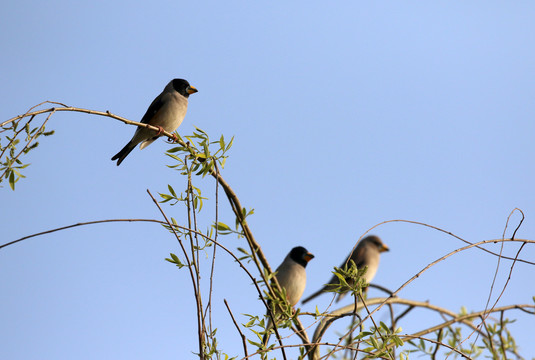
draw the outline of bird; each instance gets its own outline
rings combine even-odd
[[[387,251],[389,251],[389,249],[381,240],[377,235],[370,235],[361,240],[356,247],[348,257],[342,264],[340,268],[345,267],[352,259],[358,269],[361,269],[365,266],[369,267],[363,277],[366,283],[370,283],[377,271],[380,259],[380,253]],[[314,298],[326,291],[333,289],[340,283],[339,279],[334,274],[330,281],[319,290],[304,299],[302,302],[304,304]],[[337,303],[346,295],[347,291],[339,294],[336,300]],[[348,279],[347,279],[350,286],[354,282]],[[328,284],[335,284],[334,286]]]
[[[309,261],[315,257],[302,246],[297,246],[291,250],[276,270],[275,275],[281,288],[285,289],[287,299],[292,307],[298,303],[305,289],[306,283],[306,271],[305,269]],[[266,327],[266,333],[263,338],[263,343],[266,344],[269,339],[269,330],[272,328],[273,324],[270,317],[268,317],[268,323]],[[267,305],[271,307],[271,302]],[[276,313],[274,310],[274,314],[276,317]]]
[[[175,131],[181,124],[186,114],[189,95],[198,92],[196,88],[190,85],[188,81],[183,79],[174,79],[169,82],[161,93],[152,102],[141,120],[141,123],[148,124],[159,128],[159,132],[143,127],[138,127],[132,138],[124,147],[124,148],[111,158],[112,161],[117,160],[118,167],[128,154],[141,142],[140,149],[144,148],[156,140],[164,130],[170,133]]]

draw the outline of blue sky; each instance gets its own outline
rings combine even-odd
[[[440,227],[472,242],[501,238],[510,211],[519,207],[527,216],[516,237],[534,240],[535,191],[534,150],[535,3],[529,2],[451,2],[343,3],[327,6],[324,2],[260,3],[237,2],[102,2],[80,3],[57,1],[45,3],[21,2],[5,3],[0,24],[2,121],[19,114],[47,99],[73,106],[111,112],[138,121],[154,98],[171,78],[187,78],[200,92],[191,96],[188,114],[178,132],[190,135],[196,125],[214,138],[236,136],[223,174],[247,208],[256,209],[249,224],[274,268],[293,246],[302,245],[317,256],[309,265],[306,296],[328,280],[333,266],[338,266],[363,233],[380,222],[393,219],[415,220]],[[0,251],[0,359],[188,358],[196,349],[191,285],[185,270],[179,271],[163,260],[171,252],[179,253],[177,242],[156,224],[124,223],[78,228],[29,240]],[[113,120],[75,113],[56,114],[48,125],[57,132],[28,156],[29,167],[14,193],[7,187],[0,189],[3,225],[0,233],[3,243],[30,234],[78,222],[112,218],[162,218],[145,191],[164,192],[169,184],[184,190],[186,179],[164,166],[171,161],[162,154],[169,145],[160,140],[142,151],[134,150],[119,168],[110,159],[131,137],[135,129]],[[452,257],[432,268],[399,294],[403,297],[433,303],[458,312],[463,304],[469,310],[484,309],[498,259],[474,249]],[[463,245],[459,240],[423,226],[392,222],[373,230],[389,247],[374,282],[394,290],[433,260]],[[263,309],[249,280],[228,257],[221,256],[216,269],[213,316],[221,348],[230,355],[242,355],[241,344],[222,301],[226,299],[241,323],[248,320],[240,314],[263,314]],[[532,303],[534,267],[518,262],[499,305]],[[513,311],[518,320],[511,328],[524,357],[535,355],[532,337],[533,317]],[[214,214],[214,182],[208,178],[195,180],[210,199],[201,217],[203,229],[210,225]],[[439,321],[423,311],[401,325],[407,332]],[[510,263],[502,261],[492,300],[506,281]],[[227,204],[220,198],[220,221],[234,223]],[[164,206],[169,215],[185,222],[184,208]],[[535,260],[535,246],[525,246],[521,258]],[[244,241],[225,236],[225,245],[234,250]],[[515,213],[507,233],[509,237],[521,218]],[[513,257],[519,245],[507,245],[503,252]],[[326,294],[316,301],[320,309],[330,302]],[[315,303],[302,308],[312,312]]]

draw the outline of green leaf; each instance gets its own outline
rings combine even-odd
[[[357,339],[361,339],[365,337],[369,336],[373,334],[372,332],[364,331],[360,333],[356,338]]]
[[[389,328],[385,323],[381,321],[380,324],[380,326],[387,334],[390,333],[390,329]]]
[[[234,137],[234,135],[231,139],[231,140],[228,144],[226,150],[225,148],[225,152],[229,150],[231,147],[233,143]]]
[[[196,130],[203,134],[207,136],[207,133],[201,129],[195,126],[194,126]]]
[[[168,201],[172,199],[172,196],[165,194],[159,193],[160,196],[166,201]]]
[[[175,254],[171,253],[170,254],[170,255],[172,259],[166,258],[165,259],[165,260],[174,264],[178,267],[181,268],[185,266]]]
[[[12,190],[14,191],[15,189],[15,181],[14,172],[12,171],[10,171],[9,178],[9,184]]]
[[[377,341],[374,337],[370,337],[371,343],[372,341],[372,345],[375,349],[379,349],[379,345]]]
[[[392,338],[396,346],[403,346],[404,344],[404,342],[397,336],[393,336]]]
[[[218,222],[216,225],[217,230],[222,231],[227,231],[231,230],[229,226],[221,222]]]
[[[168,185],[168,188],[171,194],[176,198],[177,196],[174,190],[171,185]]]
[[[252,345],[256,347],[260,347],[264,345],[253,341],[249,339],[246,340]]]

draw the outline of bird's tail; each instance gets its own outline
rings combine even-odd
[[[122,150],[121,150],[115,155],[110,159],[113,161],[118,159],[117,164],[118,167],[121,163],[131,151],[135,148],[137,144],[136,144],[131,141],[125,145]]]
[[[302,304],[304,304],[309,301],[316,297],[324,292],[324,290],[326,289],[322,288],[321,289],[312,294],[306,298],[302,300]]]
[[[268,347],[267,346],[270,336],[270,332],[266,333],[263,337],[262,342],[264,346],[264,347]]]
[[[262,342],[266,348],[271,334],[271,330],[273,326],[273,324],[271,320],[271,317],[268,316],[268,322],[266,328],[266,332],[263,337]]]

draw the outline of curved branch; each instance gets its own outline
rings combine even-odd
[[[224,179],[216,168],[212,167],[209,174],[214,177],[224,190],[229,200],[231,207],[243,230],[244,234],[252,253],[252,257],[269,292],[275,296],[275,294],[270,283],[266,278],[263,269],[266,269],[269,274],[273,273],[268,261],[259,244],[255,239],[242,211],[243,208],[235,192]],[[173,134],[151,125],[129,120],[120,116],[111,113],[109,110],[105,112],[86,109],[69,106],[56,102],[46,101],[33,107],[26,113],[15,117],[1,123],[0,126],[19,120],[25,117],[30,117],[46,113],[50,113],[49,117],[54,113],[63,111],[78,112],[112,118],[129,125],[148,128],[157,131],[171,139],[172,137],[180,145],[186,149],[196,159],[198,154],[184,141],[173,136]],[[50,104],[59,105],[59,107],[54,107],[46,109],[30,111],[43,104]],[[272,282],[280,291],[280,286],[277,281],[276,277],[272,277]],[[294,323],[301,333],[305,331],[300,323],[296,322]]]
[[[173,134],[154,126],[144,123],[129,120],[120,116],[113,114],[109,111],[99,111],[69,106],[58,102],[46,101],[31,108],[30,111],[12,118],[1,123],[0,127],[25,117],[29,117],[47,113],[52,113],[65,111],[85,113],[87,114],[108,117],[122,122],[129,125],[148,128],[157,132],[159,131],[168,138],[173,138]],[[219,183],[223,188],[228,196],[235,214],[239,220],[247,239],[250,243],[250,245],[262,264],[262,266],[272,273],[271,268],[257,241],[255,240],[251,230],[248,225],[241,211],[242,207],[240,201],[231,187],[216,170],[212,168],[210,173]],[[193,156],[197,155],[193,149],[184,141],[177,139],[176,143],[187,149]],[[46,109],[31,111],[32,109],[44,104],[51,104],[60,105],[60,107],[54,107]]]
[[[428,224],[412,220],[398,219],[384,221],[377,224],[368,229],[359,239],[359,240],[363,238],[367,234],[374,229],[385,224],[399,222],[418,225],[430,228],[442,232],[455,238],[469,245],[475,244],[462,238],[448,231],[438,227]],[[531,265],[535,265],[535,262],[530,261],[522,259],[516,259],[511,257],[503,256],[499,254],[495,253],[476,244],[475,247],[490,254],[503,259],[520,262],[526,263]],[[497,242],[497,240],[492,242]]]
[[[489,313],[489,309],[464,315],[459,315],[452,311],[426,302],[412,300],[394,297],[395,298],[377,298],[367,299],[366,303],[368,306],[390,304],[398,304],[429,309],[448,316],[452,318],[434,326],[415,333],[410,335],[399,335],[402,340],[408,337],[422,336],[450,326],[455,323],[461,323],[479,333],[483,333],[470,320]],[[334,321],[344,317],[350,316],[355,313],[355,304],[353,303],[331,312],[327,314],[322,314],[323,318],[319,323],[315,330],[312,341],[312,351],[314,355],[311,359],[319,359],[319,343],[325,332]],[[535,305],[522,304],[520,305],[510,305],[492,309],[493,313],[516,309],[529,312],[528,308],[535,311]],[[364,308],[363,304],[359,302],[356,312]],[[302,315],[306,315],[317,316],[314,313],[302,313]],[[378,309],[377,307],[372,313]]]
[[[473,359],[465,354],[459,350],[449,345],[439,341],[427,338],[421,337],[423,336],[409,335],[404,336],[408,339],[419,339],[436,344],[437,346],[436,350],[435,351],[435,356],[438,349],[438,346],[443,346],[456,353],[462,357],[463,358],[471,360]]]
[[[82,226],[113,222],[150,222],[184,230],[198,235],[212,242],[221,248],[235,260],[252,281],[262,302],[267,309],[272,322],[276,324],[275,319],[273,314],[265,299],[258,283],[254,277],[238,257],[224,246],[217,241],[200,232],[188,228],[183,226],[167,223],[169,222],[152,219],[107,219],[105,220],[100,220],[84,222],[69,225],[44,231],[26,236],[1,245],[0,244],[0,249],[31,238],[52,233],[59,231],[81,226]],[[308,339],[302,325],[299,321],[296,321],[298,330],[300,330],[298,334],[302,339],[308,343]],[[281,338],[277,328],[275,326],[274,330],[278,338]]]

